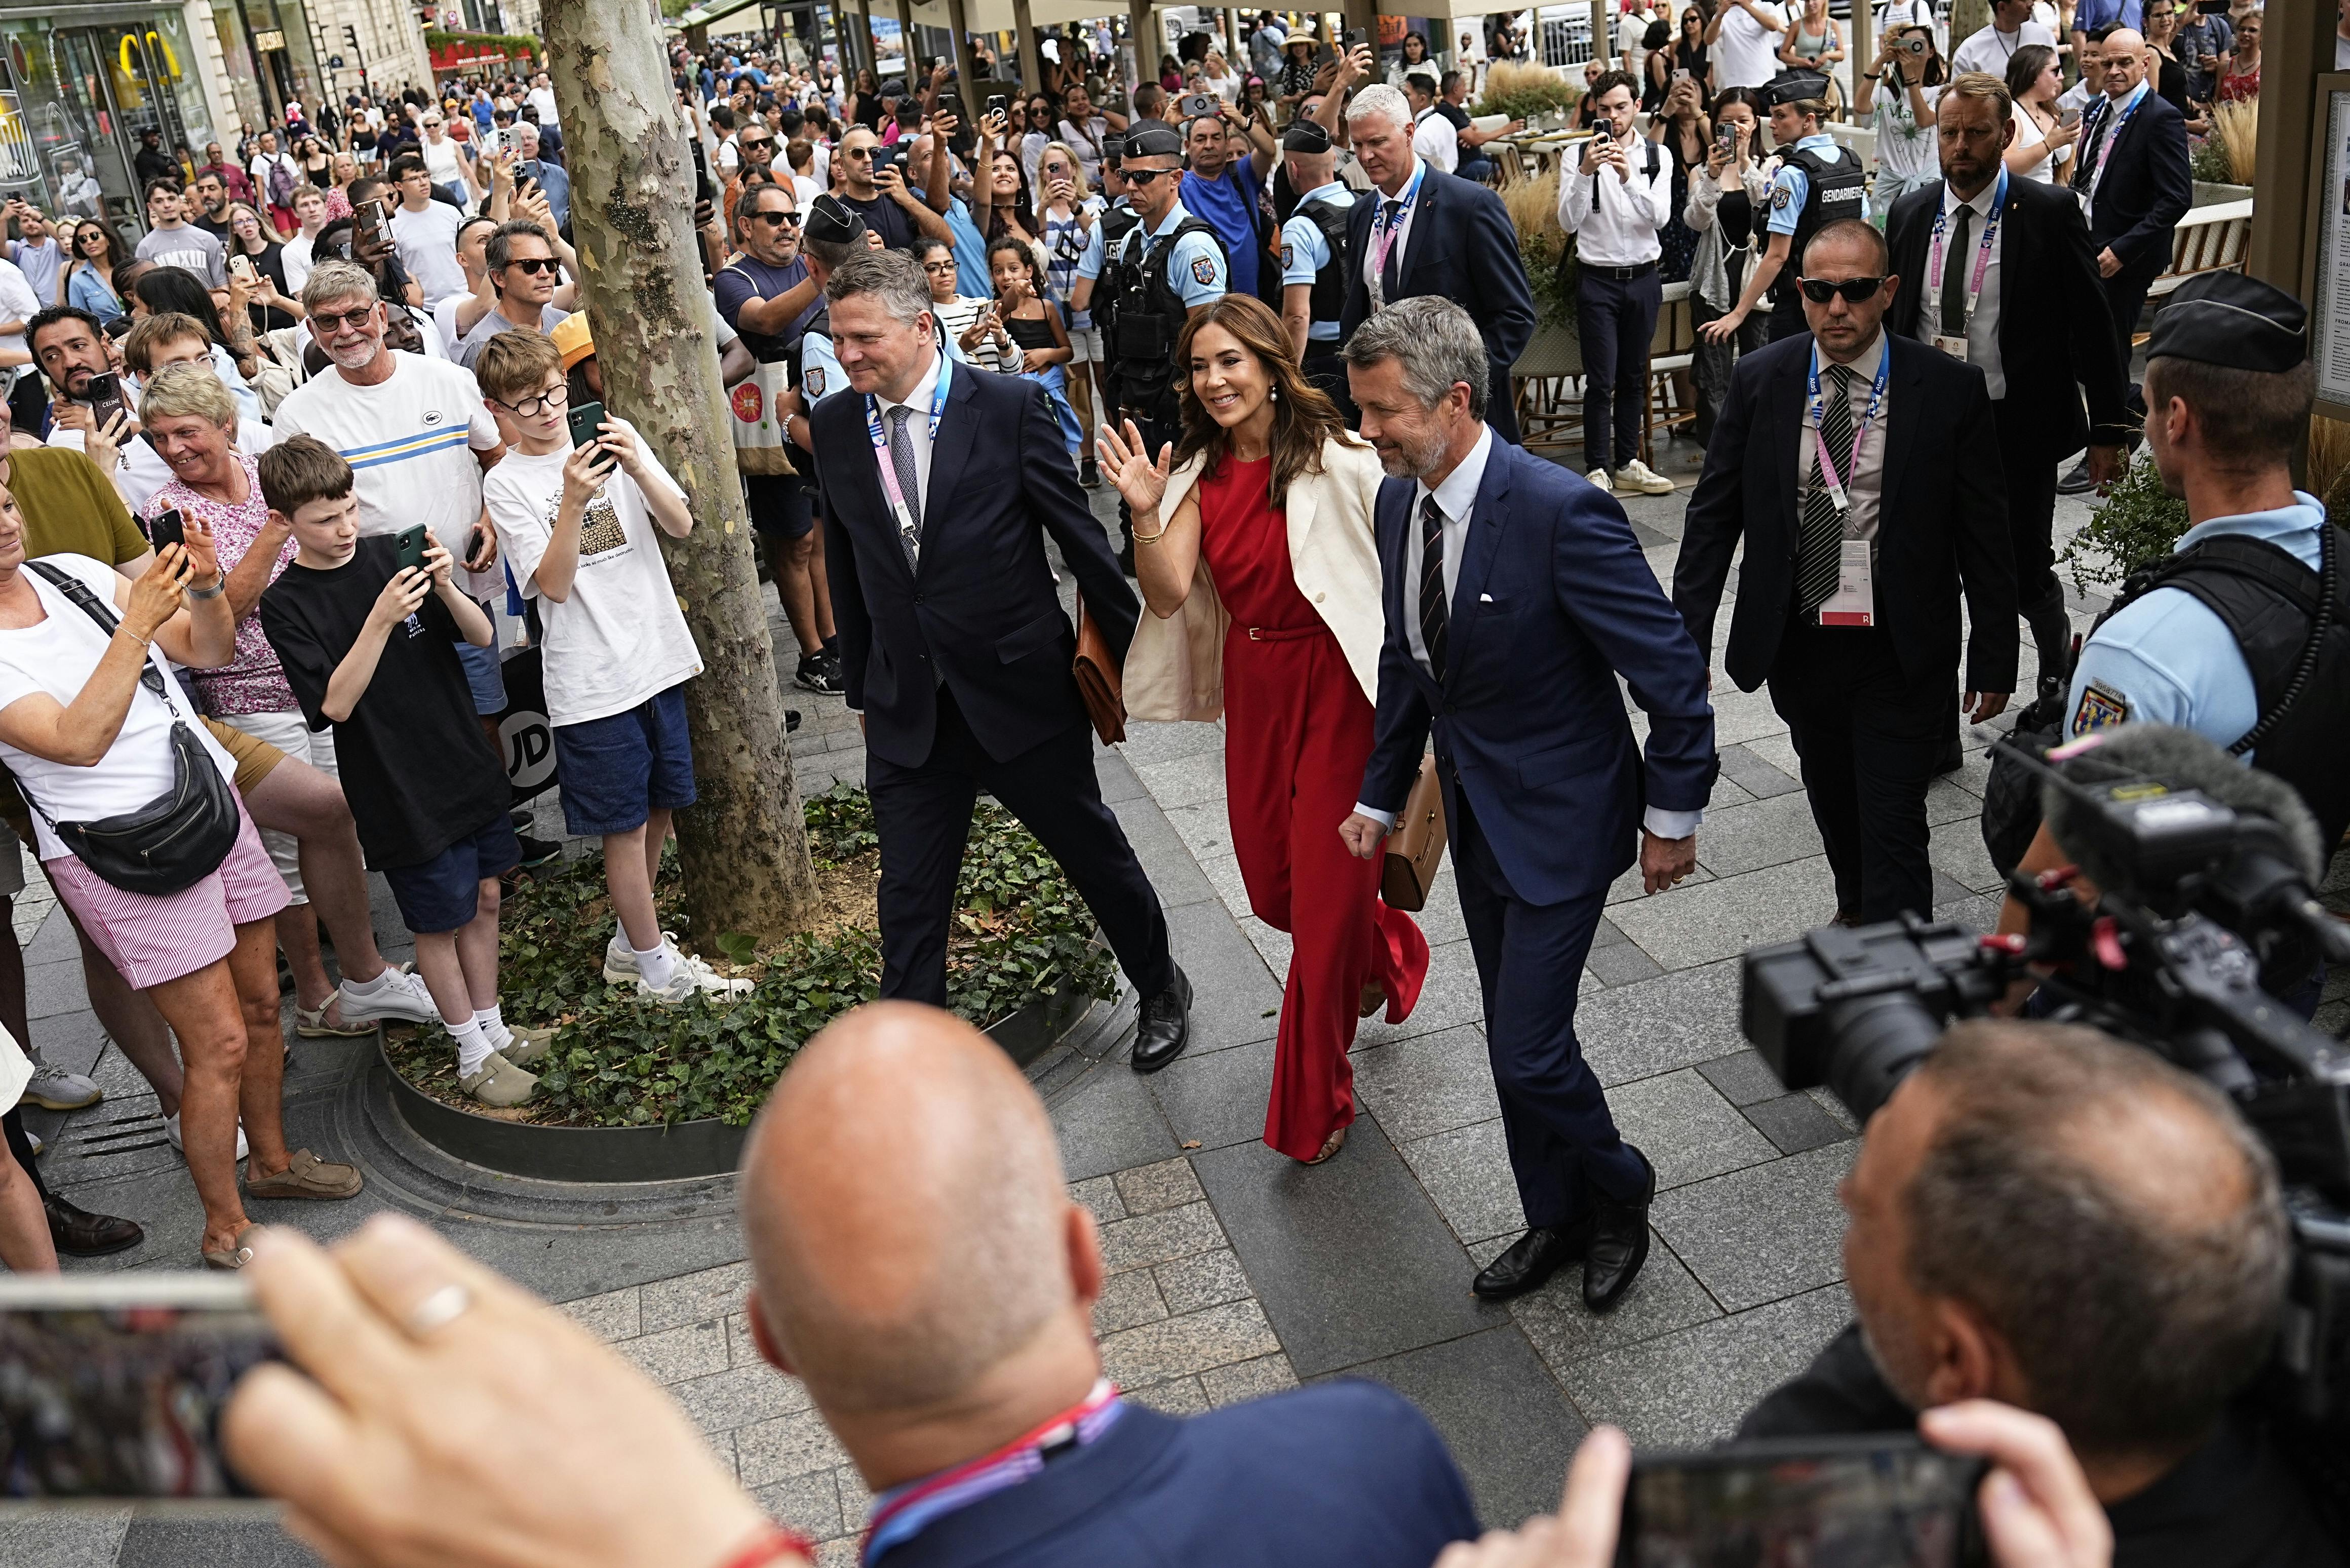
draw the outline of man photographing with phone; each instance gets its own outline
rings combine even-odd
[[[1275,244],[1259,198],[1277,154],[1272,136],[1263,124],[1246,119],[1234,108],[1222,106],[1187,120],[1185,135],[1190,167],[1179,182],[1182,207],[1212,225],[1223,244],[1230,265],[1229,291],[1259,296],[1260,270],[1274,264],[1268,244]]]
[[[885,249],[908,250],[918,234],[954,244],[954,234],[946,219],[913,195],[894,159],[897,148],[883,148],[871,130],[858,126],[845,136],[837,155],[841,174],[840,190],[836,193],[843,204],[863,219],[870,231],[880,235]]]

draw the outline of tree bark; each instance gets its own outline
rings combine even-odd
[[[1949,45],[1945,58],[1955,52],[1959,46],[1991,21],[1990,0],[1954,0],[1949,21]]]
[[[685,690],[699,803],[677,817],[686,900],[697,944],[707,953],[720,932],[744,932],[767,943],[811,927],[818,897],[783,719],[776,668],[759,586],[691,218],[694,169],[663,45],[658,0],[545,0],[543,21],[572,178],[574,240],[608,406],[629,421],[686,492],[696,526],[686,540],[661,540],[672,582],[705,669]]]

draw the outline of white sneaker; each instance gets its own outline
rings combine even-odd
[[[737,999],[754,989],[752,980],[723,976],[697,957],[681,952],[665,932],[664,944],[677,967],[668,985],[657,988],[647,984],[639,975],[629,977],[644,996],[666,1004],[680,1004],[704,992],[726,1000]]]
[[[608,941],[602,973],[606,983],[615,985],[638,980],[639,966],[634,950],[624,933],[617,933]],[[675,933],[663,931],[660,936],[664,944],[673,947],[675,943]]]
[[[36,1058],[33,1073],[23,1092],[22,1099],[51,1111],[68,1111],[93,1105],[102,1098],[102,1092],[91,1078],[59,1068]]]
[[[1613,493],[1615,486],[1614,479],[1604,467],[1591,470],[1587,479],[1604,493]]]
[[[1615,482],[1618,488],[1652,495],[1670,494],[1677,488],[1672,481],[1657,473],[1636,458],[1616,472]]]
[[[180,1116],[176,1114],[163,1118],[167,1139],[174,1149],[184,1154]],[[244,1160],[249,1154],[249,1146],[240,1120],[236,1134],[234,1158]]]
[[[347,980],[338,987],[339,1012],[346,1023],[359,1024],[392,1021],[428,1023],[439,1022],[439,1012],[421,976],[388,968],[380,985],[369,992],[355,992]]]

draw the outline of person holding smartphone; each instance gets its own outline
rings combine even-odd
[[[1901,196],[1939,177],[1936,128],[1937,107],[1948,73],[1929,26],[1920,24],[1889,26],[1880,41],[1877,56],[1864,78],[1872,84],[1869,95],[1877,151],[1877,203],[1886,212]]]
[[[2063,86],[2055,52],[2045,46],[2029,45],[2020,47],[2009,65],[2005,81],[2013,100],[2012,122],[2015,133],[2004,154],[2005,168],[2013,175],[2044,183],[2059,183],[2080,135],[2081,120],[2077,112],[2057,108]]]
[[[908,250],[917,234],[927,234],[952,244],[955,237],[946,220],[912,194],[900,170],[891,161],[884,163],[879,137],[860,126],[847,133],[839,151],[840,177],[839,201],[864,220],[870,231],[880,235],[885,248]]]

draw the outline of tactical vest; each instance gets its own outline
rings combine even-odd
[[[1180,417],[1174,384],[1174,351],[1187,318],[1187,307],[1169,277],[1174,250],[1184,234],[1205,234],[1223,256],[1225,246],[1211,223],[1189,213],[1171,233],[1137,244],[1122,243],[1115,296],[1114,337],[1108,343],[1122,406],[1172,423]],[[1134,260],[1126,259],[1128,252],[1141,252]]]
[[[2329,519],[2322,533],[2328,570],[2322,576],[2279,545],[2243,535],[2221,535],[2132,576],[2106,618],[2158,587],[2186,591],[2220,618],[2239,646],[2254,683],[2261,721],[2230,749],[2235,755],[2253,752],[2257,767],[2291,784],[2314,815],[2329,854],[2350,826],[2350,765],[2345,765],[2344,735],[2350,732],[2350,580],[2338,561],[2345,546]],[[2312,636],[2321,614],[2321,587],[2332,589],[2331,615],[2313,649]]]
[[[1308,218],[1324,237],[1329,257],[1316,273],[1310,296],[1309,315],[1313,323],[1337,322],[1341,318],[1347,290],[1347,265],[1349,209],[1321,199],[1301,203],[1295,212]]]
[[[1089,313],[1092,326],[1106,347],[1115,343],[1118,283],[1126,236],[1140,223],[1139,216],[1128,207],[1115,204],[1104,210],[1099,216],[1103,264],[1090,296]]]
[[[803,414],[813,414],[813,400],[805,389],[804,347],[811,334],[819,334],[829,338],[828,302],[806,325],[804,329],[791,343],[785,356],[787,384],[793,390],[802,392]],[[790,440],[786,434],[786,441],[795,466],[814,483],[816,472],[816,458]],[[838,391],[837,386],[816,389],[816,396]]]
[[[1787,304],[1800,298],[1797,284],[1804,252],[1812,237],[1827,223],[1846,218],[1859,219],[1865,215],[1866,174],[1858,157],[1848,150],[1839,150],[1837,160],[1831,163],[1817,151],[1798,148],[1787,153],[1783,161],[1803,171],[1807,178],[1807,194],[1791,239],[1787,262],[1773,286],[1773,303]]]

